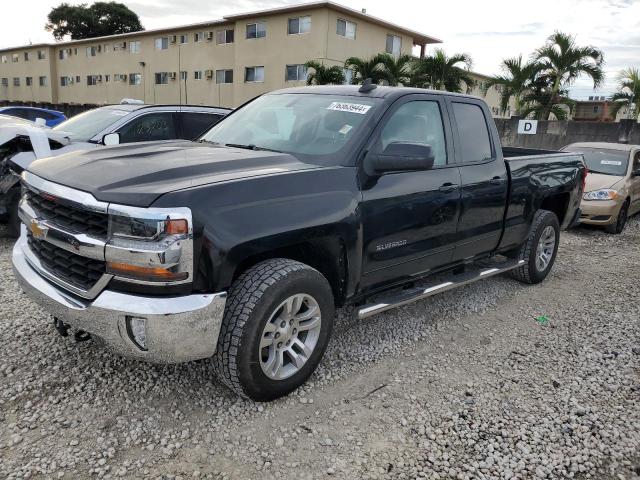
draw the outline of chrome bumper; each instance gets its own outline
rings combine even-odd
[[[104,290],[93,300],[82,299],[65,292],[42,277],[28,261],[24,251],[29,249],[24,232],[13,249],[12,261],[15,277],[27,295],[52,315],[75,328],[85,331],[103,340],[112,350],[121,355],[159,363],[177,363],[211,357],[215,352],[226,301],[226,292],[211,294],[198,294],[174,297],[148,297]],[[146,336],[147,350],[141,350],[128,333],[127,316],[146,318]]]

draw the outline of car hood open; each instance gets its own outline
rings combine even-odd
[[[236,148],[186,141],[169,141],[165,142],[148,142],[116,146],[66,154],[35,161],[30,165],[29,170],[36,175],[47,180],[90,193],[98,200],[134,206],[148,207],[160,196],[169,192],[196,186],[245,178],[320,167],[301,162],[290,154]]]

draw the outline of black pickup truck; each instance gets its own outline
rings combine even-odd
[[[538,283],[548,275],[557,254],[560,230],[577,221],[586,172],[581,154],[525,152],[502,148],[488,108],[481,99],[442,92],[368,85],[287,89],[266,94],[239,108],[195,143],[183,141],[114,146],[34,161],[23,175],[24,188],[19,213],[24,226],[13,252],[14,271],[25,292],[53,315],[57,330],[66,335],[71,326],[78,340],[96,337],[120,354],[155,362],[179,362],[209,358],[218,378],[237,393],[257,400],[269,400],[290,393],[311,375],[323,355],[331,334],[335,307],[351,304],[360,319],[477,280],[506,272],[525,283]]]

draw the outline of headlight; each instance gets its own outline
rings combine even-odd
[[[144,208],[117,206],[112,204],[109,208],[109,237],[105,252],[107,272],[121,279],[144,284],[178,284],[192,281],[193,261],[192,226],[191,211],[185,208],[170,209],[158,208]]]
[[[597,190],[588,192],[584,194],[583,199],[586,200],[613,200],[618,197],[618,193],[616,190],[608,189]]]

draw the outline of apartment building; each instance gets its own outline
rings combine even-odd
[[[492,77],[475,72],[471,72],[472,77],[476,83],[475,84],[469,93],[476,96],[484,98],[488,105],[494,118],[511,118],[511,116],[516,114],[515,100],[511,98],[507,106],[506,111],[502,112],[501,105],[502,85],[495,85],[487,89],[485,87],[485,83]]]
[[[235,107],[266,91],[304,84],[306,79],[305,62],[314,59],[329,65],[342,65],[349,56],[367,57],[385,51],[395,55],[409,54],[439,40],[380,19],[330,2],[324,1],[223,17],[219,20],[179,27],[52,44],[33,45],[0,51],[0,101],[94,104],[118,103],[122,98],[134,98],[150,103],[177,103],[202,104]]]

